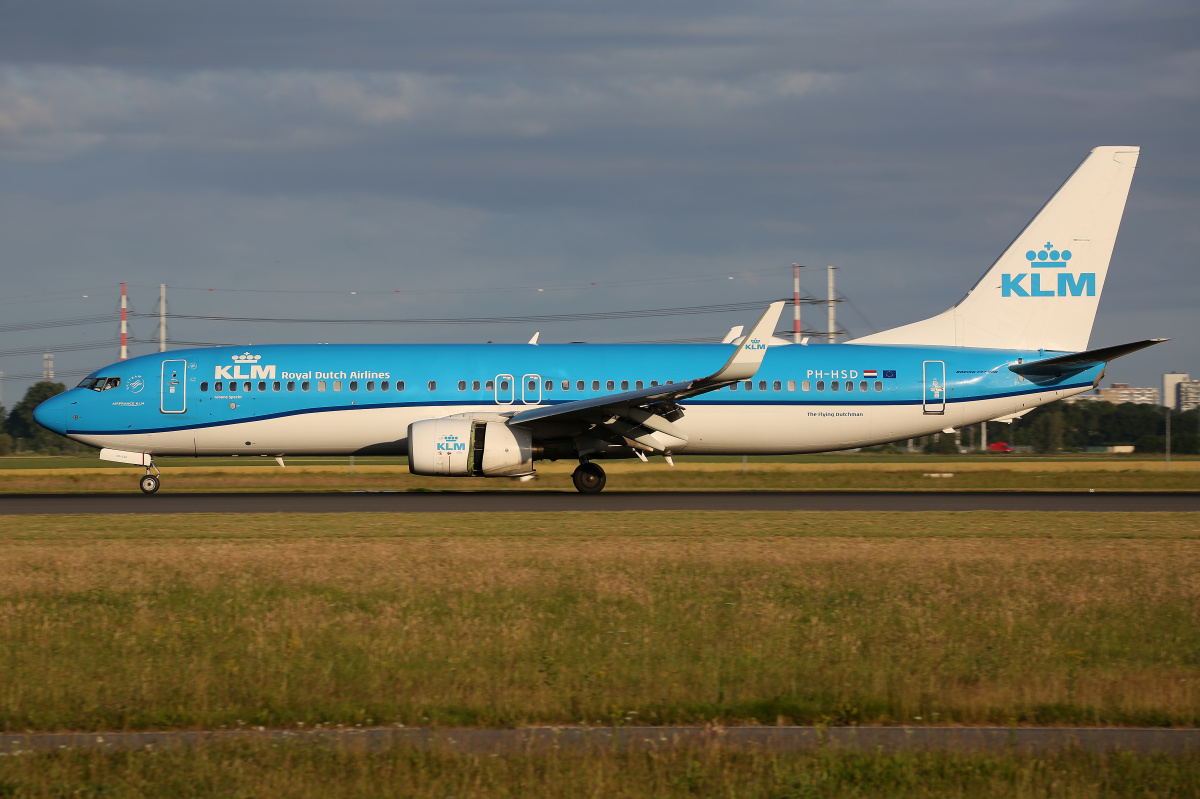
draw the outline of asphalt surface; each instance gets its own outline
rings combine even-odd
[[[337,513],[360,512],[418,513],[459,512],[668,511],[696,510],[705,511],[987,511],[1200,512],[1200,492],[852,492],[739,491],[735,492],[610,492],[586,496],[570,492],[524,491],[461,492],[194,493],[143,495],[132,490],[130,494],[54,494],[0,495],[0,514],[151,513]]]
[[[718,746],[729,749],[787,752],[826,748],[867,751],[945,750],[1002,752],[1013,750],[1044,752],[1076,747],[1090,751],[1125,751],[1179,755],[1200,752],[1200,729],[961,727],[638,727],[600,728],[588,727],[537,727],[506,730],[402,728],[86,733],[36,733],[0,735],[0,753],[58,750],[62,748],[125,750],[199,745],[242,740],[257,740],[372,750],[401,746],[414,749],[476,754],[513,754],[560,751],[659,750],[686,747]]]

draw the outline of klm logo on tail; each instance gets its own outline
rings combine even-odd
[[[1001,285],[1002,297],[1035,297],[1096,296],[1096,274],[1091,272],[1074,274],[1061,270],[1056,276],[1056,282],[1049,280],[1043,285],[1043,276],[1049,277],[1048,273],[1034,272],[1001,275]],[[1072,257],[1071,250],[1055,250],[1052,243],[1048,242],[1041,251],[1028,251],[1025,256],[1031,269],[1067,269]]]

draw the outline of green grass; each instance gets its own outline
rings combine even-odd
[[[0,726],[7,730],[187,728],[312,723],[509,726],[536,723],[682,722],[884,724],[938,723],[1196,725],[1200,716],[1200,514],[1083,514],[995,513],[896,514],[830,513],[390,514],[7,517],[0,534]]]
[[[425,753],[399,748],[374,753],[289,745],[244,743],[169,750],[112,753],[74,751],[0,758],[0,797],[260,797],[460,797],[655,797],[734,796],[744,799],[818,799],[822,797],[938,797],[1029,799],[1045,797],[1106,798],[1196,796],[1200,791],[1200,758],[1066,752],[1040,756],[1013,753],[992,755],[937,752],[882,754],[819,752],[799,754],[736,753],[718,749],[678,750],[655,753],[565,753],[495,757]]]

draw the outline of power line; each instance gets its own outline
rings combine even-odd
[[[756,301],[710,305],[619,311],[586,312],[495,317],[413,318],[356,318],[246,317],[207,315],[172,314],[171,319],[184,320],[249,323],[299,324],[400,325],[449,325],[515,324],[570,322],[662,317],[687,315],[740,312],[762,308],[771,301]],[[134,317],[147,317],[152,315],[134,313]]]

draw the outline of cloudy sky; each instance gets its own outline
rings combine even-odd
[[[120,281],[129,281],[135,311],[155,312],[158,283],[168,283],[170,312],[190,316],[326,318],[458,318],[615,311],[764,301],[790,294],[791,262],[815,267],[804,288],[824,297],[824,265],[838,265],[842,326],[859,335],[932,315],[957,301],[1092,147],[1111,143],[1144,147],[1091,344],[1099,346],[1162,335],[1173,342],[1114,363],[1108,378],[1155,386],[1166,369],[1200,373],[1200,285],[1200,6],[1193,2],[948,2],[568,2],[229,0],[183,3],[141,0],[5,0],[0,3],[0,346],[4,381],[4,403],[10,407],[41,368],[40,348],[60,348],[55,362],[66,383],[116,357],[114,321],[13,331],[14,325],[114,314]],[[173,319],[171,338],[195,342],[524,340],[540,328],[543,342],[689,339],[717,335],[756,314],[745,311],[621,320],[474,325],[316,326]],[[135,355],[151,351],[155,322],[137,318]]]

